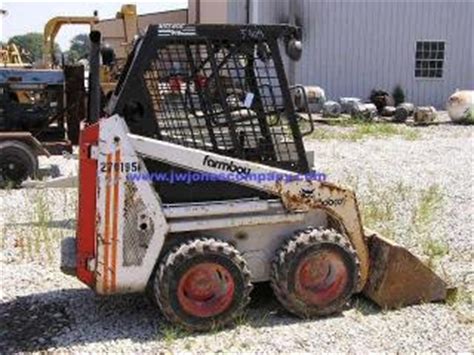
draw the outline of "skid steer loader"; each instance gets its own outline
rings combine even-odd
[[[382,307],[395,307],[426,301],[442,301],[446,296],[446,284],[407,250],[363,228],[355,194],[351,189],[328,182],[309,179],[311,170],[301,137],[312,131],[311,121],[302,129],[295,111],[280,49],[284,49],[290,58],[299,58],[301,49],[301,34],[298,28],[278,25],[152,25],[136,44],[108,108],[111,115],[87,126],[81,134],[77,237],[64,240],[62,246],[62,270],[75,275],[98,293],[104,295],[151,290],[165,318],[192,330],[200,331],[230,323],[247,304],[253,283],[270,281],[276,297],[289,312],[302,317],[314,317],[341,311],[352,295],[362,292]]]

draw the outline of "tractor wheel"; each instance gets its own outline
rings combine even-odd
[[[356,253],[346,238],[333,230],[309,229],[297,233],[285,242],[283,246],[278,251],[272,265],[271,285],[277,298],[288,311],[303,318],[322,316],[341,311],[344,306],[354,292],[360,276],[359,271],[359,261]]]
[[[175,247],[164,257],[157,270],[154,281],[154,295],[164,315],[170,322],[178,324],[192,331],[204,331],[223,326],[229,323],[240,313],[250,300],[249,296],[252,286],[250,279],[250,272],[245,261],[237,250],[228,243],[213,239],[204,238],[200,239],[194,239]]]
[[[17,141],[5,141],[0,143],[0,188],[11,187],[17,187],[21,185],[21,183],[29,177],[33,177],[36,175],[38,167],[38,158],[27,144]]]

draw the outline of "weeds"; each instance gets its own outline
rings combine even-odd
[[[431,185],[428,189],[421,192],[421,195],[419,200],[418,207],[413,217],[413,221],[414,225],[418,228],[420,232],[425,232],[426,227],[432,219],[434,214],[439,207],[442,201],[442,195],[440,189],[438,185]]]
[[[435,235],[433,223],[442,206],[443,195],[438,185],[432,185],[422,190],[417,190],[400,181],[389,187],[381,188],[369,179],[367,192],[360,200],[364,226],[376,230],[391,239],[413,248],[418,248],[427,258],[427,264],[432,268],[438,260],[449,253],[449,245]],[[359,181],[351,177],[347,180],[357,184],[352,186],[357,190],[362,190],[358,187]]]
[[[186,331],[182,328],[181,327],[169,324],[165,324],[161,329],[160,332],[162,340],[169,346],[175,341],[180,338],[184,337],[189,333]]]
[[[257,316],[251,316],[248,311],[244,311],[238,316],[234,319],[234,325],[237,326],[249,326],[254,328],[257,327],[261,327],[267,324],[267,322],[272,312],[266,311],[262,314],[260,314]]]
[[[441,206],[443,197],[439,187],[436,185],[432,185],[426,190],[422,191],[418,203],[418,205],[412,216],[412,222],[414,233],[420,237],[423,252],[428,258],[428,265],[432,268],[437,260],[448,254],[449,250],[447,243],[435,238],[431,234],[431,225],[436,213]]]
[[[465,114],[464,118],[459,120],[458,123],[467,125],[471,125],[474,124],[474,109],[472,108],[470,108],[465,111]]]
[[[434,267],[437,260],[443,257],[449,253],[449,248],[448,244],[439,240],[428,237],[422,241],[422,246],[424,254],[428,256],[428,260],[427,263],[430,268]]]
[[[372,200],[370,200],[365,204],[363,209],[364,221],[364,225],[370,228],[374,228],[381,229],[381,233],[386,236],[393,239],[394,234],[390,228],[386,224],[381,222],[391,221],[394,217],[393,210],[393,201],[389,200],[385,203],[381,204]],[[374,227],[378,225],[378,228]]]
[[[36,223],[37,232],[33,239],[34,246],[34,255],[40,255],[42,249],[46,253],[48,262],[52,260],[54,255],[53,251],[54,245],[55,234],[50,230],[49,226],[52,219],[52,214],[50,205],[44,194],[38,193],[36,196],[35,206],[35,210],[34,219]]]
[[[355,297],[353,301],[352,308],[357,312],[363,315],[369,315],[378,312],[379,309],[375,304],[368,300],[361,297]]]
[[[411,127],[402,126],[394,124],[380,123],[376,124],[368,122],[361,122],[357,120],[349,120],[349,121],[338,123],[332,123],[331,126],[338,126],[348,128],[341,131],[341,130],[328,129],[321,127],[315,129],[311,136],[312,139],[323,140],[330,140],[332,139],[350,141],[357,141],[369,138],[382,138],[399,136],[407,140],[416,140],[420,138],[419,132],[415,129]]]
[[[3,222],[2,227],[2,232],[0,236],[0,250],[2,250],[4,249],[6,245],[6,241],[5,241],[7,233],[7,227]]]
[[[250,322],[250,320],[249,315],[247,311],[244,311],[238,315],[234,320],[234,324],[237,326],[245,326],[249,324]]]
[[[362,208],[363,222],[366,227],[379,230],[384,235],[394,240],[396,236],[395,230],[390,226],[395,217],[395,209],[398,202],[396,196],[399,196],[391,189],[381,189],[377,187],[373,181],[369,178],[368,189],[371,193],[367,198],[364,198],[361,204]],[[400,190],[405,190],[408,188],[400,182],[396,187],[395,191]]]
[[[454,307],[460,304],[465,304],[469,306],[472,306],[474,302],[473,301],[473,294],[465,287],[461,286],[454,291],[455,292],[448,293],[448,298],[447,296],[446,303],[449,305]]]
[[[465,286],[460,286],[456,289],[451,292],[448,292],[446,303],[448,305],[456,312],[459,320],[464,323],[470,324],[474,323],[473,305],[474,297],[472,292]]]
[[[406,130],[403,134],[403,138],[406,140],[410,141],[414,141],[420,139],[420,135],[419,132],[413,129],[408,129],[410,130]]]
[[[38,230],[38,235],[35,239],[35,252],[39,253],[40,246],[40,242],[45,242],[49,241],[50,237],[49,232],[48,225],[51,220],[51,212],[50,207],[48,202],[45,198],[44,194],[39,193],[36,195],[35,212],[35,219],[37,224]]]
[[[20,206],[21,212],[13,210],[5,210],[5,222],[2,227],[2,235],[0,238],[0,247],[5,248],[11,244],[13,253],[11,257],[21,260],[39,260],[43,262],[53,262],[58,254],[59,247],[59,243],[66,233],[66,229],[70,233],[74,223],[74,219],[67,219],[75,210],[76,199],[65,189],[63,191],[55,190],[51,192],[43,190],[31,191],[21,191],[22,195],[27,202],[24,206]],[[60,216],[61,221],[54,221]],[[56,202],[59,206],[52,205]]]

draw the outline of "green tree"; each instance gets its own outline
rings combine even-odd
[[[23,60],[30,61],[34,62],[40,60],[42,57],[42,51],[43,35],[40,33],[36,33],[32,32],[22,35],[17,35],[10,38],[8,42],[9,44],[13,43],[21,48],[24,56]]]
[[[13,43],[18,46],[22,54],[22,59],[27,62],[36,62],[42,60],[43,50],[43,34],[36,32],[31,32],[23,35],[18,35],[14,36],[9,39],[8,44]],[[60,58],[61,49],[58,43],[54,43],[54,47],[55,57]]]
[[[90,42],[88,34],[79,34],[75,36],[71,41],[71,45],[69,50],[67,54],[69,62],[75,62],[83,58],[87,58],[90,50]]]

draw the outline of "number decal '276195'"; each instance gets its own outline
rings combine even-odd
[[[100,172],[106,173],[107,172],[115,171],[119,171],[123,173],[137,172],[141,169],[138,162],[122,162],[118,163],[110,162],[111,163],[102,162],[100,166]]]

